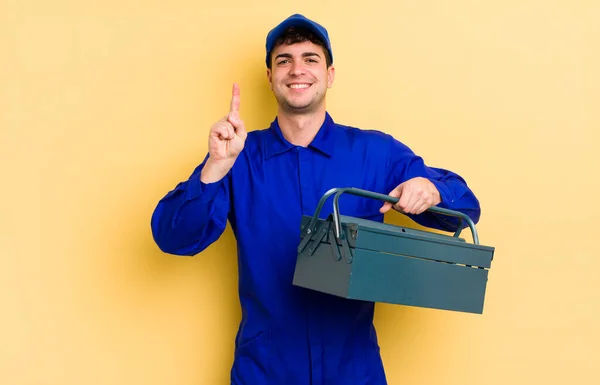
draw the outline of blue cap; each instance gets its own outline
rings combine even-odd
[[[324,27],[300,14],[294,14],[283,21],[268,33],[266,41],[266,62],[268,67],[269,64],[270,55],[276,41],[289,27],[298,27],[305,28],[309,30],[322,40],[325,45],[330,57],[333,63],[333,58],[330,41],[327,30]]]

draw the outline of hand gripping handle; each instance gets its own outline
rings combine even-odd
[[[387,195],[351,187],[349,188],[335,188],[331,189],[324,194],[319,202],[314,214],[306,230],[309,235],[315,230],[315,226],[318,220],[319,215],[325,202],[331,195],[335,194],[333,209],[333,217],[336,236],[339,240],[342,233],[339,215],[339,196],[345,193],[358,196],[380,200],[394,204],[400,199]],[[435,206],[426,209],[431,212],[459,218],[460,220],[457,230],[453,236],[457,238],[462,230],[462,220],[466,221],[472,233],[474,244],[479,244],[478,235],[474,224],[471,218],[467,215],[460,212]]]

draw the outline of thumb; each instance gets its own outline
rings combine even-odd
[[[382,207],[381,207],[379,211],[383,214],[390,210],[392,208],[392,204],[388,202],[385,202]]]
[[[390,196],[395,198],[399,198],[400,197],[403,185],[402,184],[398,186],[388,194]],[[380,209],[380,213],[385,213],[390,210],[393,206],[394,205],[390,202],[385,202]]]

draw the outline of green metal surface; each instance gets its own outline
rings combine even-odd
[[[301,225],[301,235],[293,284],[299,286],[350,299],[389,303],[475,313],[482,313],[489,270],[495,248],[488,246],[480,245],[475,226],[469,217],[461,213],[433,206],[429,211],[460,218],[468,224],[473,235],[474,243],[470,244],[458,236],[460,229],[452,236],[376,222],[363,219],[340,215],[338,207],[338,197],[345,193],[396,203],[397,199],[389,196],[353,188],[341,188],[328,191],[322,198],[313,216],[304,216]],[[319,214],[327,198],[335,194],[333,212],[327,219],[319,219]]]
[[[482,313],[488,270],[443,263],[388,254],[365,250],[356,255],[353,262],[353,270],[347,298],[359,299],[368,298],[372,301],[457,311],[476,313]],[[390,273],[382,274],[383,270]]]

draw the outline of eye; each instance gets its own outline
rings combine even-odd
[[[308,57],[307,62],[314,63],[318,63],[318,60],[317,60],[313,58],[309,58]]]
[[[289,59],[284,59],[279,61],[278,60],[277,65],[280,65],[285,64],[289,62]]]

